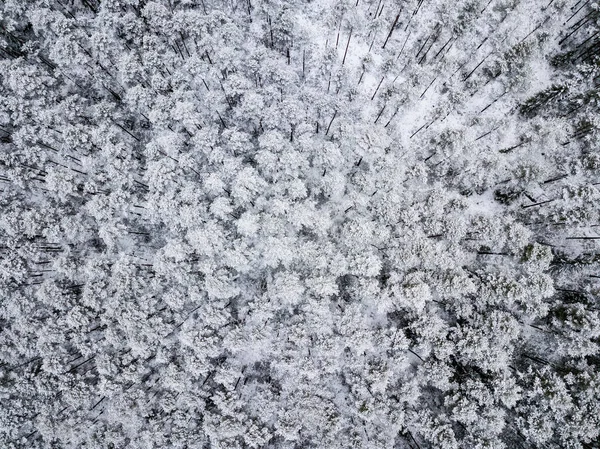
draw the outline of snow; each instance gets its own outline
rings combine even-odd
[[[244,1],[60,2],[6,0],[0,10],[0,447],[327,448],[597,447],[599,438],[598,313],[595,302],[598,283],[598,140],[598,5],[583,1],[409,0],[401,5],[387,0]]]

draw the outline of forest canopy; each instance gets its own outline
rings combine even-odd
[[[600,89],[600,5],[590,0],[5,0],[0,3],[0,448],[367,449],[588,449],[600,447],[600,230]]]

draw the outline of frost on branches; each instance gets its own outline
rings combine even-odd
[[[590,449],[600,446],[600,214],[597,207],[600,196],[600,6],[588,0],[4,0],[0,8],[0,447],[9,449],[28,448],[254,448],[477,449],[547,448]]]

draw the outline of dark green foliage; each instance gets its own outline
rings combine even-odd
[[[524,117],[531,118],[537,115],[543,109],[547,107],[551,107],[554,102],[559,101],[568,91],[567,86],[553,85],[530,98],[519,107],[519,111]]]

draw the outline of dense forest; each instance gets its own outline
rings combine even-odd
[[[3,0],[0,4],[0,448],[352,449],[591,449],[600,447],[600,315],[600,59],[600,5],[590,0]]]

